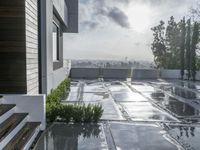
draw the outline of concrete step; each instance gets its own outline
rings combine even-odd
[[[14,107],[17,105],[13,104],[0,104],[0,124],[3,122],[14,113]]]
[[[16,150],[29,149],[32,143],[39,132],[39,128],[40,122],[27,122],[21,129],[12,139],[3,149],[4,150]]]
[[[16,106],[15,104],[0,104],[0,117],[8,111]]]
[[[15,136],[24,125],[27,121],[27,118],[28,114],[26,113],[15,113],[10,116],[10,117],[0,124],[0,149],[1,149],[6,145],[7,145],[10,140]]]
[[[13,104],[0,104],[0,117],[10,110],[11,109],[15,107],[17,105]]]

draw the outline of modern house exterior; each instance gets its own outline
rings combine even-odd
[[[50,91],[58,86],[66,77],[67,71],[63,62],[63,33],[78,33],[78,0],[14,0],[10,1],[0,1],[0,70],[0,121],[0,149],[15,149],[16,143],[21,143],[17,145],[23,149],[28,149],[31,145],[38,132],[45,129],[45,96],[50,93]],[[22,140],[22,135],[25,135],[27,140]],[[23,132],[25,128],[29,128],[28,132]]]

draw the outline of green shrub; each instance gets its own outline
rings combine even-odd
[[[46,106],[46,116],[48,121],[51,122],[55,121],[57,118],[59,114],[60,110],[61,104],[55,103],[51,102],[53,103],[47,103]]]
[[[65,79],[56,89],[52,90],[50,94],[47,96],[46,105],[46,114],[47,120],[51,122],[55,121],[57,117],[58,117],[61,112],[60,112],[62,109],[61,100],[65,99],[66,98],[67,98],[70,85],[70,81],[69,79]]]
[[[66,99],[68,95],[70,87],[70,80],[66,79],[55,89],[47,96],[46,107],[46,112],[47,120],[51,122],[55,121],[58,118],[67,123],[69,122],[80,123],[84,122],[85,123],[93,122],[96,123],[100,120],[101,116],[102,116],[103,110],[101,105],[94,105],[88,104],[87,106],[85,105],[77,105],[79,104],[71,105],[73,104],[63,105],[61,104],[61,100]]]
[[[103,110],[101,105],[94,105],[93,108],[93,122],[97,123],[101,117],[103,113]]]
[[[62,105],[60,108],[58,117],[59,116],[63,121],[67,123],[71,121],[72,121],[73,106],[74,105]]]
[[[83,108],[84,106],[84,115],[83,122],[88,123],[88,122],[92,122],[93,116],[93,110],[92,105],[88,104],[90,105],[86,106],[84,104]]]
[[[84,107],[80,105],[73,105],[73,108],[72,113],[73,111],[72,116],[73,120],[75,123],[79,123],[83,122],[84,112]]]

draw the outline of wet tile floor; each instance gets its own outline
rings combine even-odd
[[[88,150],[156,150],[200,150],[200,103],[199,94],[200,84],[184,81],[175,80],[171,81],[162,80],[144,81],[107,81],[105,82],[101,80],[80,80],[71,82],[71,90],[68,99],[63,101],[63,104],[73,103],[88,104],[102,104],[104,111],[100,124],[74,124],[54,123],[48,130],[43,133],[38,142],[35,149],[38,150]]]

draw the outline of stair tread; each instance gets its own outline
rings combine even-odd
[[[7,119],[2,123],[0,125],[0,142],[8,135],[9,135],[10,132],[14,130],[13,129],[17,127],[17,125],[19,125],[22,120],[29,114],[27,113],[15,113],[13,114]]]
[[[23,149],[26,144],[30,139],[34,133],[35,129],[42,123],[39,122],[27,122],[22,128],[13,138],[4,148],[4,150],[19,150]]]
[[[1,116],[8,111],[16,106],[15,104],[0,104],[0,116]]]

